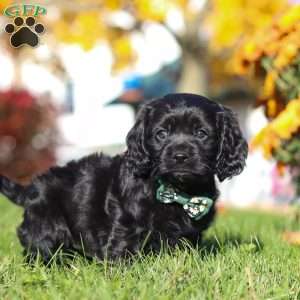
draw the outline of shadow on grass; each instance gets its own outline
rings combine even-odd
[[[203,256],[212,255],[216,255],[221,252],[223,252],[229,249],[239,249],[243,251],[251,253],[260,252],[264,247],[263,243],[259,237],[254,237],[250,239],[246,239],[241,236],[243,235],[228,235],[223,237],[219,240],[217,236],[207,238],[202,240],[202,241],[198,246],[200,251]]]

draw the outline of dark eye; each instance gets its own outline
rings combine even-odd
[[[208,135],[207,131],[203,129],[196,129],[195,131],[195,135],[200,138],[203,139],[207,137]]]
[[[168,131],[163,129],[159,130],[156,134],[156,138],[159,140],[161,140],[161,141],[166,139],[168,135]]]

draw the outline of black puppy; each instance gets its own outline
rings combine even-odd
[[[24,208],[24,219],[18,230],[18,236],[25,252],[35,257],[38,252],[46,262],[58,249],[83,251],[88,256],[94,256],[100,259],[107,257],[113,259],[135,253],[139,250],[159,250],[163,241],[174,247],[182,238],[194,244],[200,241],[203,230],[208,227],[215,213],[214,205],[218,194],[215,182],[215,175],[222,181],[240,173],[244,167],[247,154],[247,143],[243,138],[237,121],[231,110],[198,95],[186,94],[170,94],[162,98],[154,100],[143,106],[138,114],[136,123],[127,136],[127,152],[112,158],[104,155],[93,154],[78,161],[72,161],[65,166],[52,168],[46,173],[33,179],[32,183],[27,186],[18,185],[4,177],[0,177],[0,191],[12,201]]]

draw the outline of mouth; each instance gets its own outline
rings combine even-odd
[[[160,177],[165,180],[183,184],[190,184],[201,181],[206,181],[207,178],[211,178],[214,174],[213,168],[207,164],[201,161],[201,162],[195,160],[187,164],[177,164],[161,161],[158,163],[156,165],[155,171],[152,172],[155,177]]]
[[[207,169],[196,169],[184,168],[180,167],[182,168],[163,168],[158,171],[156,175],[160,177],[164,180],[171,183],[172,184],[181,188],[185,188],[183,187],[197,184],[196,185],[200,182],[203,182],[210,178],[212,173]]]
[[[164,172],[160,172],[159,176],[168,180],[168,181],[180,183],[184,183],[188,181],[195,180],[198,176],[199,178],[200,174],[193,170],[187,170],[179,169],[181,170],[175,169],[173,170],[169,170]]]
[[[203,173],[199,171],[195,170],[185,169],[180,168],[182,169],[175,169],[161,170],[159,173],[160,176],[167,176],[182,177],[182,178],[189,177],[198,176],[203,175]]]

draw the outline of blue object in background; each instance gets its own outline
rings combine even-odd
[[[179,80],[181,76],[182,66],[181,58],[171,63],[162,67],[159,71],[155,73],[150,75],[144,76],[134,73],[125,79],[123,85],[123,94],[109,102],[107,105],[119,104],[124,103],[129,105],[137,112],[139,105],[143,102],[155,98],[161,97],[167,94],[176,92],[176,88]],[[141,99],[138,99],[134,102],[127,102],[122,96],[129,91],[140,91]]]
[[[137,74],[132,74],[124,80],[124,82],[123,87],[125,91],[128,90],[137,89],[141,89],[143,88],[142,83],[142,77]]]

